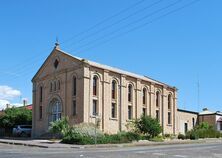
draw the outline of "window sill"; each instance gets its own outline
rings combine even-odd
[[[132,119],[128,120],[130,119],[126,120],[126,122],[132,122],[134,120]]]
[[[118,119],[116,118],[111,118],[113,117],[109,118],[109,120],[118,121]]]
[[[172,124],[168,124],[166,125],[172,127]]]

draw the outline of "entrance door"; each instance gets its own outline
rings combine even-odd
[[[184,129],[185,135],[187,133],[188,129],[188,124],[186,122],[184,125]]]

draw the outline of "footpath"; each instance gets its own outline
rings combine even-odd
[[[145,141],[141,141],[124,144],[107,144],[89,145],[76,145],[64,144],[60,143],[60,140],[53,141],[51,140],[43,140],[31,139],[25,140],[13,139],[9,139],[3,138],[5,139],[0,139],[0,143],[3,144],[19,145],[24,146],[32,147],[47,148],[74,148],[78,149],[93,148],[106,148],[125,147],[146,146],[168,145],[185,144],[195,144],[214,143],[222,143],[222,138],[203,139],[195,140],[176,140],[178,139],[172,140],[166,140],[163,142],[159,142]]]

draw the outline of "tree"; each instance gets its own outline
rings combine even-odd
[[[10,108],[5,110],[4,113],[6,114],[1,115],[0,118],[0,127],[7,128],[5,129],[10,129],[14,127],[16,125],[27,125],[31,124],[32,120],[32,111],[25,108],[26,107],[17,108],[13,107],[15,108]]]
[[[135,121],[135,126],[141,133],[151,136],[152,138],[159,135],[161,133],[162,129],[162,127],[160,125],[158,120],[156,119],[154,119],[149,116],[141,116],[141,118]]]

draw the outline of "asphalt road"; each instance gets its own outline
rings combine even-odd
[[[29,147],[12,145],[0,144],[0,158],[105,158],[103,157],[110,158],[167,158],[222,158],[222,144],[197,144],[175,145],[169,145],[150,147],[133,147],[121,148],[99,149],[82,149],[60,148],[51,148],[45,149],[43,148]]]

